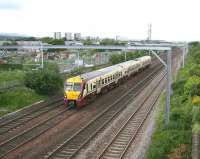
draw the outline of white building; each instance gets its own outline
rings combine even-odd
[[[81,33],[74,33],[74,40],[81,40]]]
[[[73,40],[72,33],[71,32],[67,32],[66,34],[65,32],[65,39],[68,41]]]
[[[61,32],[54,32],[54,39],[58,39],[58,40],[62,38],[61,36]]]
[[[43,43],[40,41],[16,41],[17,45],[22,46],[39,46]],[[18,51],[26,51],[27,53],[30,52],[39,52],[40,50],[41,49],[31,48],[31,47],[26,49],[22,48],[18,49]]]

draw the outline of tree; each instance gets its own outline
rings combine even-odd
[[[24,82],[26,86],[30,88],[35,90],[37,93],[47,95],[55,94],[57,92],[62,88],[63,84],[63,80],[58,68],[57,65],[53,64],[45,64],[45,65],[44,69],[39,70],[35,71],[30,71],[25,74]]]

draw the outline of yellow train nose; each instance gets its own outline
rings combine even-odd
[[[66,93],[68,101],[69,100],[77,100],[80,94],[80,92],[76,91],[67,91]]]

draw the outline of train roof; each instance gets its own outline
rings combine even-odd
[[[85,73],[80,75],[81,79],[86,80],[86,81],[97,77],[100,76],[107,74],[115,70],[117,71],[121,69],[124,66],[131,63],[138,63],[140,60],[148,58],[152,58],[149,56],[142,56],[144,57],[140,57],[136,59],[124,62],[111,66],[97,70],[91,72]]]
[[[114,70],[118,70],[122,67],[119,65],[114,65],[112,66],[111,66],[97,70],[91,72],[85,73],[81,75],[80,75],[82,79],[87,80],[89,80],[99,76],[104,75],[113,71]]]

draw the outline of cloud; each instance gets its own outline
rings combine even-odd
[[[7,0],[1,0],[3,1],[0,0],[0,10],[3,10],[1,9],[6,10],[18,10],[22,8],[22,3],[21,5],[20,1],[14,0],[9,0],[5,1]]]

